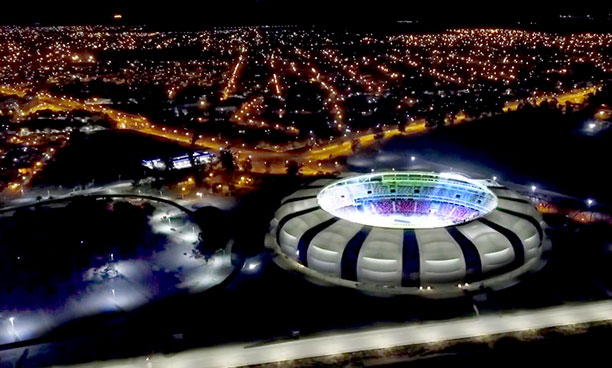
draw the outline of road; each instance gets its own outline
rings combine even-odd
[[[128,198],[145,199],[165,203],[175,207],[191,215],[195,214],[193,210],[182,205],[173,200],[161,197],[142,194],[114,194],[84,193],[78,193],[78,194],[43,200],[8,207],[0,208],[0,214],[13,211],[19,209],[59,203],[66,202],[85,197],[94,199],[103,198],[113,199],[116,198]]]
[[[20,107],[19,119],[25,119],[35,113],[46,110],[56,112],[85,111],[90,113],[103,115],[119,129],[127,129],[208,150],[220,151],[230,146],[241,162],[249,158],[252,162],[252,171],[262,173],[267,171],[265,163],[269,161],[277,162],[276,166],[269,169],[271,174],[282,174],[286,172],[285,161],[293,160],[303,165],[300,171],[302,175],[315,175],[321,172],[332,173],[338,169],[331,161],[343,156],[350,155],[353,151],[351,142],[356,139],[362,147],[368,146],[380,139],[370,132],[353,132],[328,143],[315,147],[310,147],[307,140],[277,145],[268,144],[263,147],[249,146],[238,141],[221,140],[217,135],[200,135],[194,140],[196,132],[155,123],[145,116],[120,111],[104,105],[96,104],[70,97],[52,95],[47,92],[37,92],[32,100]],[[588,95],[597,92],[601,85],[597,85],[572,90],[561,93],[547,94],[522,100],[508,101],[503,108],[504,112],[516,111],[521,104],[538,105],[545,101],[556,101],[560,106],[568,102],[582,105]],[[383,131],[383,138],[387,139],[397,135],[409,135],[420,134],[429,130],[424,119],[410,123],[402,132],[396,128],[389,128]],[[241,53],[224,93],[230,93],[235,86],[237,75],[244,59]],[[0,95],[25,95],[31,91],[0,85]],[[459,123],[471,120],[463,116],[454,122]],[[342,116],[342,109],[334,107],[333,111]],[[335,99],[329,103],[335,105]],[[22,187],[15,187],[17,191]]]
[[[78,367],[99,367],[109,368],[142,367],[158,368],[217,367],[240,366],[316,357],[375,349],[426,343],[504,333],[569,325],[573,324],[612,320],[612,299],[603,301],[588,302],[541,309],[500,314],[492,314],[446,321],[408,324],[400,327],[364,330],[348,333],[339,333],[251,347],[247,344],[239,344],[197,349],[170,356],[154,355],[147,360],[143,357],[122,360],[84,364]]]

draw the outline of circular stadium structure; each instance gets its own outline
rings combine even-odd
[[[265,245],[276,253],[275,260],[282,268],[299,271],[316,283],[349,287],[375,294],[412,294],[430,297],[451,297],[461,295],[466,291],[484,288],[500,289],[515,284],[523,274],[539,270],[545,263],[541,255],[551,247],[541,216],[528,199],[494,181],[471,179],[459,174],[418,171],[387,172],[345,177],[338,180],[322,179],[284,198],[272,221]]]

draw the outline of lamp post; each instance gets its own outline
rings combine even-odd
[[[592,205],[596,202],[592,199],[591,198],[587,199],[587,205],[590,209],[592,206]],[[588,214],[590,223],[591,222],[593,222],[593,211],[589,211]]]

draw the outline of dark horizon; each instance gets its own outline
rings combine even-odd
[[[186,30],[206,29],[215,27],[253,25],[318,25],[334,27],[353,27],[372,29],[406,26],[426,30],[453,27],[474,27],[478,26],[536,28],[540,26],[562,31],[569,27],[581,30],[603,30],[608,28],[612,18],[612,5],[587,5],[578,9],[556,5],[539,4],[535,5],[525,2],[515,2],[513,6],[500,12],[498,6],[471,6],[427,4],[400,3],[384,0],[374,2],[358,1],[344,1],[324,2],[319,0],[291,3],[275,0],[249,0],[218,3],[203,2],[199,3],[175,1],[171,6],[158,6],[152,3],[111,1],[86,7],[82,4],[36,5],[33,9],[30,3],[8,5],[11,10],[0,13],[0,25],[64,25],[97,24],[144,25],[152,28]],[[122,14],[120,20],[113,19],[113,14]],[[571,14],[572,18],[560,17]]]

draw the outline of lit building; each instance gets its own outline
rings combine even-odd
[[[430,297],[449,297],[461,295],[467,290],[504,288],[517,282],[521,275],[541,269],[546,264],[542,256],[550,247],[550,242],[545,233],[546,226],[538,212],[528,199],[491,180],[475,180],[457,174],[414,171],[377,173],[351,177],[339,180],[323,179],[284,198],[271,223],[271,229],[266,238],[266,246],[276,253],[275,261],[284,268],[301,272],[317,283],[350,287],[376,294],[415,294]]]
[[[174,157],[166,161],[165,159],[158,158],[142,160],[142,165],[147,168],[153,170],[165,171],[166,170],[179,170],[192,167],[192,162],[197,166],[207,164],[213,161],[215,156],[212,153],[204,151],[195,151],[195,152]]]

